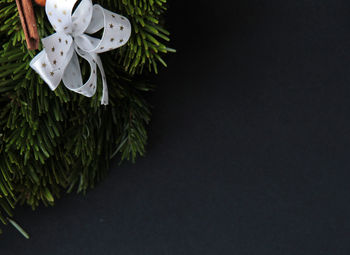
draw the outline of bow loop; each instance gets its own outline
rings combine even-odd
[[[101,60],[97,53],[115,49],[125,44],[129,39],[131,32],[131,24],[126,18],[104,9],[99,5],[92,5],[91,0],[82,0],[72,15],[73,9],[77,0],[47,0],[46,5],[46,12],[51,24],[57,32],[54,34],[43,39],[44,50],[41,52],[31,61],[30,66],[39,74],[52,90],[56,89],[61,80],[68,89],[88,97],[92,96],[96,93],[97,81],[97,68],[100,72],[102,77],[102,104],[108,104],[108,93],[107,82]],[[87,81],[83,83],[78,56],[86,60],[90,66],[90,75]],[[91,36],[103,28],[103,33],[101,39]]]
[[[56,33],[43,39],[42,38],[42,42],[50,64],[53,70],[58,70],[56,69],[61,68],[68,64],[72,55],[73,51],[73,46],[72,48],[73,41],[72,37],[69,35],[59,32]]]
[[[91,22],[91,20],[93,13],[93,6],[91,0],[83,0],[76,9],[73,15],[72,16],[72,26],[73,26],[72,30],[72,34],[74,35],[78,35],[83,34],[88,27]]]
[[[45,8],[46,13],[50,22],[53,27],[57,32],[72,33],[72,11],[77,0],[61,0],[53,1],[48,0],[46,3]]]
[[[128,19],[122,16],[115,13],[109,11],[103,8],[99,5],[94,5],[94,9],[92,18],[89,26],[85,32],[91,34],[98,32],[100,29],[104,29],[102,37],[98,44],[95,48],[87,50],[89,52],[93,52],[100,53],[115,49],[124,45],[128,40],[131,34],[131,25]]]

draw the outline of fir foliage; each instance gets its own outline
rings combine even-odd
[[[62,192],[84,192],[106,176],[111,158],[117,156],[122,160],[134,160],[139,155],[144,155],[147,139],[146,126],[150,119],[150,108],[144,98],[144,94],[152,90],[152,86],[146,82],[151,72],[157,73],[159,63],[166,65],[162,58],[165,53],[174,51],[163,44],[169,41],[169,35],[161,23],[162,16],[166,10],[166,0],[104,0],[94,1],[105,8],[126,16],[131,22],[133,31],[129,42],[124,47],[100,55],[104,65],[108,81],[110,104],[106,106],[100,106],[101,84],[99,80],[99,90],[93,98],[88,98],[69,91],[61,85],[53,93],[28,64],[37,52],[31,52],[26,49],[24,36],[16,7],[15,0],[0,0],[0,42],[2,46],[0,50],[0,220],[5,224],[11,223],[16,204],[27,204],[34,209],[40,205],[52,205]],[[44,8],[36,6],[35,10],[37,18],[39,33],[42,38],[54,33],[45,15]],[[82,63],[83,74],[89,69]]]

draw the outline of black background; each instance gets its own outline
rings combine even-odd
[[[350,157],[350,2],[346,0],[282,0],[192,1],[170,1],[167,26],[172,33],[172,44],[179,52],[167,58],[169,66],[157,79],[158,88],[150,100],[154,106],[147,157],[138,160],[136,164],[115,165],[108,178],[85,196],[71,195],[59,200],[54,208],[42,208],[34,213],[28,208],[19,208],[16,218],[32,236],[28,242],[12,228],[6,228],[0,240],[0,255],[48,254],[53,255],[94,254],[109,255],[226,254],[249,255],[256,254],[311,255],[315,254],[348,255],[350,251]]]

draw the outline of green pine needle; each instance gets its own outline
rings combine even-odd
[[[31,238],[30,237],[28,233],[17,223],[13,220],[9,218],[6,219],[11,223],[11,225],[14,227],[27,239]]]

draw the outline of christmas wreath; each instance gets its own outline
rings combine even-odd
[[[73,1],[63,1],[57,6],[54,0],[48,0],[44,9],[45,1],[38,1],[33,6],[30,0],[0,0],[0,38],[2,46],[0,52],[0,219],[3,224],[10,223],[27,237],[26,233],[14,220],[14,210],[17,204],[26,204],[35,209],[41,204],[46,206],[52,205],[62,192],[84,192],[105,177],[110,166],[111,159],[117,157],[121,160],[135,161],[137,156],[144,155],[147,138],[146,127],[150,120],[150,107],[144,96],[153,89],[153,85],[148,82],[154,73],[158,72],[159,64],[166,66],[163,57],[166,53],[175,51],[165,45],[169,40],[169,33],[164,29],[163,16],[166,11],[166,0],[95,0],[92,7],[91,0]],[[65,20],[64,15],[70,14],[62,6],[66,7],[71,4],[73,15]],[[83,85],[79,78],[74,78],[75,70],[82,73],[77,75],[87,82]],[[41,52],[28,50],[38,46]],[[95,35],[82,35],[83,30]],[[61,73],[59,78],[53,77],[55,72]],[[49,46],[54,39],[57,45]],[[101,28],[108,32],[96,31]],[[104,47],[111,47],[105,52]],[[41,45],[39,38],[44,39]]]

